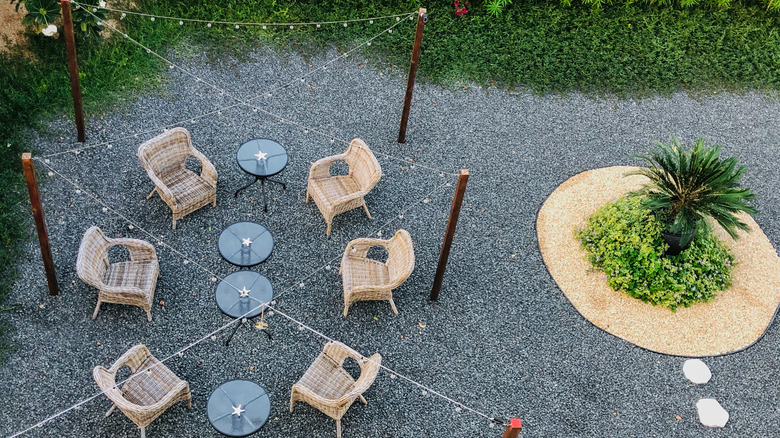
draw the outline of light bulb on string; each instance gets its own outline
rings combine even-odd
[[[371,24],[374,24],[374,20],[369,20],[370,25]]]
[[[150,18],[151,21],[155,21],[155,17],[153,16],[151,17]]]
[[[207,27],[211,28],[212,27],[212,23],[207,23]]]
[[[369,46],[373,43],[370,41],[368,41],[367,44]]]
[[[388,29],[388,33],[392,34],[390,33],[392,33],[392,29]]]
[[[396,21],[400,21],[400,17],[395,17],[396,19]]]
[[[235,25],[235,29],[239,29],[240,26],[237,24]]]
[[[126,13],[122,13],[120,17],[120,20],[122,20],[126,17]]]
[[[295,26],[291,25],[289,27],[291,30],[295,28],[293,27]]]
[[[320,22],[319,24],[318,22],[316,25],[317,28],[320,28],[321,26]]]
[[[264,25],[263,24],[262,29],[267,29],[267,27],[268,26]]]
[[[347,27],[348,25],[347,21],[346,23],[345,21],[343,24],[344,27]]]
[[[180,26],[184,24],[185,23],[181,20],[180,19],[179,24]]]

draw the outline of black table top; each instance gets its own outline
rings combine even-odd
[[[237,222],[227,227],[221,234],[219,238],[218,245],[219,251],[222,257],[231,264],[242,267],[249,267],[254,266],[266,260],[270,255],[273,249],[274,241],[270,232],[265,226],[252,222]]]
[[[243,270],[226,276],[218,285],[215,294],[215,299],[220,310],[229,316],[235,318],[242,317],[251,318],[260,314],[264,308],[263,304],[270,302],[273,296],[273,288],[269,280],[261,274],[247,270]]]
[[[209,398],[207,406],[208,420],[217,431],[225,435],[233,437],[245,437],[259,430],[266,422],[270,414],[270,400],[267,391],[260,385],[254,382],[245,380],[232,380],[224,383],[213,392]]]
[[[288,162],[288,155],[283,146],[273,140],[267,139],[253,139],[241,145],[237,152],[236,157],[238,163],[241,169],[251,175],[259,177],[271,177],[281,172],[286,166]]]

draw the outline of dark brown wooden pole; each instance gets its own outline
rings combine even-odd
[[[510,425],[506,429],[502,438],[517,438],[521,430],[522,426],[521,420],[518,418],[514,418],[510,420]]]
[[[408,120],[415,79],[419,58],[424,26],[427,21],[427,14],[425,8],[420,8],[419,10],[415,38],[410,68],[404,101],[402,114],[398,138],[398,143],[405,143],[405,139]]]
[[[461,169],[459,176],[455,194],[451,208],[444,239],[430,296],[430,300],[436,301],[438,298],[454,235],[469,175],[468,169]]]
[[[49,288],[50,295],[58,295],[58,288],[50,244],[39,193],[38,188],[34,165],[30,153],[22,153],[23,168],[27,184],[31,205],[40,245],[42,258]]]
[[[62,0],[61,5],[63,24],[69,68],[72,98],[74,103],[75,120],[77,129],[78,142],[85,142],[85,135],[84,118],[79,78],[72,17],[70,4],[70,0]]]

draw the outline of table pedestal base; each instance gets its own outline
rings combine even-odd
[[[243,325],[243,318],[241,322],[240,320],[235,326],[229,337],[227,339],[225,343],[225,346],[229,346],[229,344],[235,334],[240,326]],[[258,329],[264,332],[268,337],[269,341],[272,340],[272,337],[270,333],[269,333],[267,329]],[[247,318],[251,321],[253,321],[254,317],[252,318]]]
[[[239,192],[251,186],[257,182],[261,180],[261,190],[263,197],[264,211],[267,212],[267,205],[266,196],[267,182],[271,182],[279,184],[283,187],[283,190],[286,190],[286,184],[282,182],[271,179],[271,178],[255,176],[255,179],[244,187],[240,188],[235,192],[234,197],[238,196]]]

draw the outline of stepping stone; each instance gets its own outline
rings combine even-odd
[[[683,368],[683,372],[688,379],[695,384],[702,384],[706,383],[710,380],[712,375],[710,370],[704,362],[698,359],[690,359],[685,361]]]
[[[723,428],[726,424],[729,418],[728,412],[714,399],[701,399],[696,403],[699,420],[704,426],[711,427]]]

